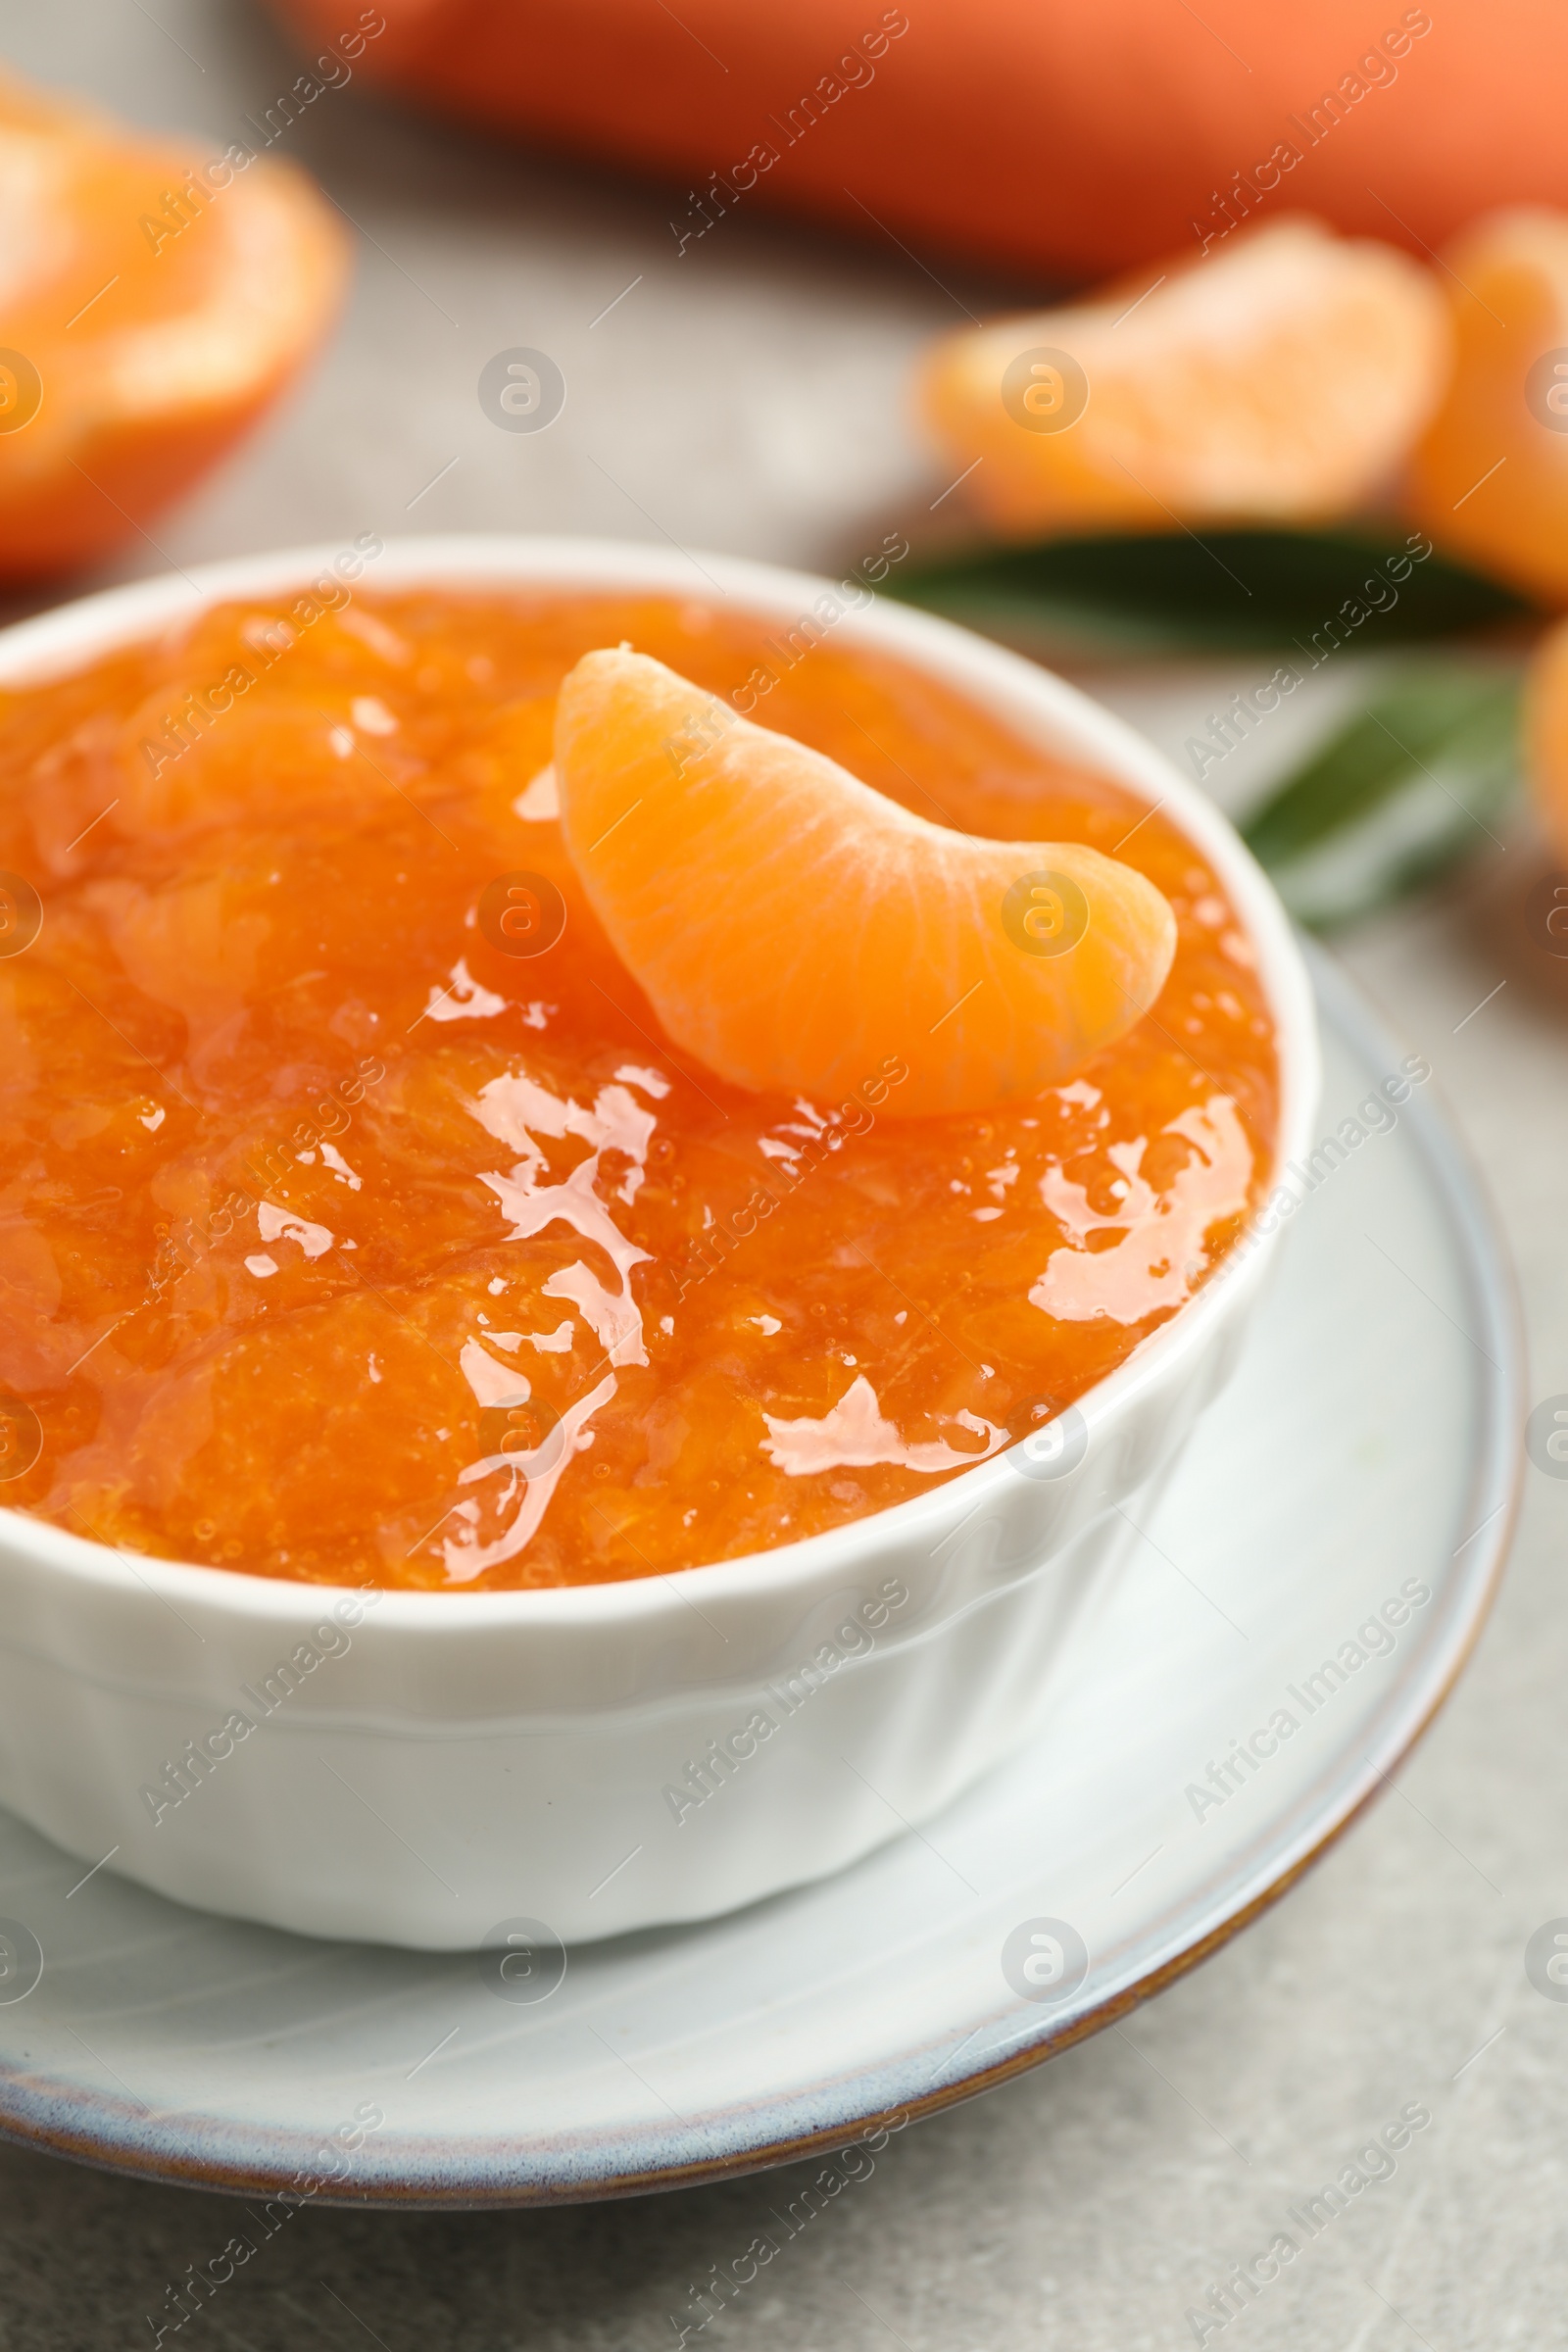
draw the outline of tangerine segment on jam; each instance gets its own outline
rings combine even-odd
[[[558,705],[555,764],[564,835],[576,871],[618,955],[648,996],[667,1036],[710,1070],[751,1091],[829,1099],[854,1087],[862,1068],[896,1048],[908,1073],[885,1104],[895,1118],[987,1108],[1067,1078],[1084,1058],[1124,1035],[1159,996],[1175,949],[1175,919],[1146,877],[1083,843],[1000,843],[961,833],[901,807],[790,736],[762,728],[649,657],[627,650],[590,653],[564,680]]]
[[[453,1590],[605,1582],[720,1559],[809,1535],[919,1493],[1033,1428],[1116,1366],[1209,1277],[1267,1181],[1277,1116],[1276,1043],[1248,942],[1210,867],[1175,826],[1104,777],[1049,758],[926,675],[699,601],[332,592],[211,611],[182,634],[112,654],[77,674],[0,695],[0,864],[14,916],[0,941],[0,1407],[13,1438],[0,1496],[78,1534],[147,1552],[303,1581]],[[889,1118],[916,1060],[894,1034],[830,1097],[757,1096],[716,1076],[677,1047],[607,938],[565,851],[551,761],[558,689],[585,653],[626,642],[935,822],[1000,841],[1079,842],[1146,875],[1175,915],[1176,955],[1153,1010],[1061,1084],[997,1109]]]

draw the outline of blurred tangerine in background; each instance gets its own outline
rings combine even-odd
[[[1291,215],[1248,230],[1205,260],[1194,246],[1065,307],[958,331],[937,344],[922,376],[923,409],[954,465],[979,465],[971,495],[989,523],[1006,535],[1053,529],[1166,529],[1178,519],[1307,519],[1348,512],[1384,485],[1442,398],[1449,373],[1451,339],[1445,301],[1429,270],[1381,242],[1335,239],[1313,220]],[[1036,381],[1011,380],[1024,365]]]
[[[197,141],[150,140],[87,106],[7,76],[0,80],[0,581],[44,578],[98,559],[204,474],[269,409],[318,346],[339,309],[348,271],[348,243],[335,216],[302,172],[235,145],[214,157]]]
[[[1568,84],[1568,15],[1552,0],[1451,0],[1442,10],[1328,0],[1298,10],[1252,0],[1206,0],[1201,12],[1164,0],[796,0],[788,10],[723,0],[379,0],[386,26],[364,57],[365,76],[419,105],[679,183],[670,229],[683,255],[733,206],[776,208],[1057,281],[1095,279],[1276,209],[1310,210],[1343,233],[1380,236],[1417,251],[1443,244],[1481,212],[1511,203],[1568,204],[1568,147],[1561,138],[1561,93]],[[339,30],[342,0],[275,0],[278,14],[313,50]]]
[[[1553,605],[1568,603],[1568,217],[1539,209],[1518,210],[1485,218],[1466,232],[1443,259],[1457,346],[1455,368],[1440,410],[1413,454],[1411,507],[1433,534],[1471,562]]]

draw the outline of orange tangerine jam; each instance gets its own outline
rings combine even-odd
[[[1043,756],[951,691],[892,661],[796,640],[732,608],[656,598],[338,593],[218,608],[178,632],[0,698],[0,1501],[128,1549],[308,1582],[462,1591],[614,1581],[733,1556],[810,1535],[917,1494],[1028,1433],[1122,1361],[1209,1276],[1267,1183],[1278,1102],[1275,1041],[1250,947],[1213,873],[1176,827],[1105,778]],[[550,763],[556,688],[583,652],[626,641],[724,698],[752,683],[755,715],[939,822],[998,838],[1083,841],[1139,867],[1170,900],[1180,940],[1164,994],[1132,1033],[1044,1095],[976,1115],[890,1117],[922,1040],[893,1033],[847,1097],[819,1102],[751,1096],[677,1054],[599,929],[565,858]]]

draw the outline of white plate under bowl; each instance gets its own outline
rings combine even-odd
[[[315,1941],[193,1912],[66,1856],[0,1814],[0,1921],[20,1924],[10,1978],[0,1972],[0,2131],[16,2139],[154,2179],[343,2202],[488,2205],[586,2199],[721,2176],[842,2143],[879,2119],[914,2115],[985,2087],[1095,2030],[1202,1957],[1281,1893],[1366,1802],[1444,1699],[1477,1636],[1505,1548],[1522,1421],[1518,1338],[1507,1275],[1467,1167],[1426,1087],[1311,1194],[1231,1389],[1211,1409],[1162,1495],[1134,1506],[1145,1536],[1134,1568],[1079,1625],[1049,1734],[927,1826],[830,1880],[696,1928],[648,1932],[582,1948],[545,2000],[501,1998],[490,1960]],[[1331,966],[1315,959],[1327,1053],[1324,1135],[1400,1059]],[[1066,1999],[1023,1999],[1004,1972],[1004,1946],[1041,1920],[1066,1922],[1088,1947],[1089,1972]],[[1200,1804],[1188,1790],[1281,1708],[1299,1726],[1221,1804]],[[1429,1591],[1382,1652],[1335,1679],[1319,1672],[1408,1581]],[[329,2169],[319,2151],[367,2104],[385,2121]],[[35,1944],[43,1974],[21,1998],[26,1961]]]

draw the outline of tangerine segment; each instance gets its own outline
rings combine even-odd
[[[954,467],[973,466],[968,493],[994,526],[1015,534],[1102,527],[1163,530],[1179,519],[1301,518],[1334,514],[1355,505],[1399,462],[1441,398],[1450,356],[1445,304],[1428,271],[1402,254],[1372,240],[1339,240],[1308,217],[1291,217],[1236,236],[1210,258],[1172,257],[1069,307],[1005,319],[944,337],[927,362],[919,391],[925,414]]]
[[[193,145],[147,140],[106,117],[7,76],[0,84],[0,578],[38,578],[100,554],[204,473],[274,400],[314,349],[338,307],[346,278],[347,241],[336,220],[302,172],[234,144],[220,159],[204,159]]]
[[[1456,338],[1456,364],[1447,394],[1414,453],[1410,472],[1410,506],[1436,541],[1553,603],[1568,601],[1568,216],[1533,208],[1495,214],[1474,225],[1449,252],[1447,291]]]
[[[1005,843],[956,833],[886,799],[820,753],[747,720],[655,660],[625,650],[589,653],[564,679],[557,709],[556,764],[565,844],[595,911],[672,1040],[718,1076],[754,1091],[835,1099],[878,1066],[906,1063],[909,1074],[887,1106],[902,1117],[975,1110],[1041,1092],[1128,1031],[1160,994],[1175,951],[1175,922],[1165,898],[1141,873],[1083,844]]]

